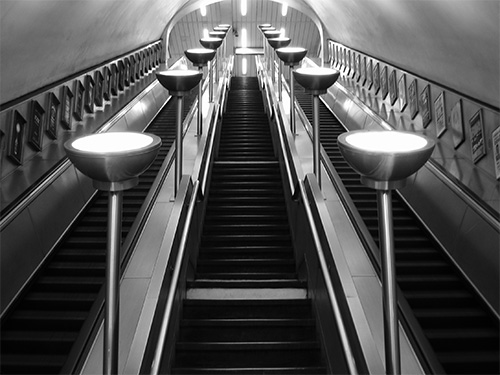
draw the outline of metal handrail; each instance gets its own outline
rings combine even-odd
[[[319,234],[315,224],[312,212],[305,189],[304,181],[300,180],[299,185],[300,193],[303,201],[306,214],[312,234],[313,239],[317,252],[321,268],[324,278],[329,298],[334,315],[335,321],[337,325],[348,368],[351,375],[355,375],[359,373],[351,346],[349,340],[345,323],[343,321],[339,303],[333,287],[333,283],[330,276]]]
[[[194,184],[188,208],[185,222],[180,241],[179,249],[174,268],[169,290],[165,309],[158,337],[155,351],[151,367],[151,375],[155,375],[159,374],[160,366],[165,344],[170,319],[174,303],[174,300],[180,276],[182,263],[185,251],[192,219],[196,202],[198,191],[200,185],[198,179]]]
[[[333,287],[333,283],[329,273],[328,267],[319,235],[308,199],[303,180],[298,179],[298,190],[303,201],[305,210],[320,264],[334,316],[335,321],[337,325],[348,368],[351,375],[355,375],[359,373],[348,336],[346,326],[343,320],[339,303]],[[289,160],[285,141],[282,126],[278,122],[278,131],[282,153],[289,185],[291,190],[292,196],[295,195],[294,190],[296,186],[293,181],[292,171]]]

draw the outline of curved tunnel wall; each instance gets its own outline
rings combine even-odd
[[[500,29],[498,25],[500,2],[485,0],[456,0],[422,1],[378,0],[365,1],[353,0],[290,0],[289,5],[298,9],[305,4],[313,10],[325,27],[324,37],[332,39],[428,79],[442,84],[497,107],[500,91],[498,80],[500,68]],[[0,100],[3,104],[64,78],[159,38],[173,17],[187,4],[201,4],[203,1],[173,0],[155,0],[141,1],[131,0],[113,1],[91,0],[83,1],[33,0],[20,1],[4,0],[1,5],[0,34],[0,75],[2,79]]]

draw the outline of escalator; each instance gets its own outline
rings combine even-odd
[[[307,284],[298,278],[283,191],[279,162],[274,151],[270,128],[256,78],[233,77],[225,114],[222,122],[219,147],[214,161],[195,277],[187,285],[187,296],[184,300],[171,374],[312,374],[327,373],[317,335],[311,300],[306,296]],[[165,367],[159,372],[166,373],[169,369]]]
[[[393,194],[394,235],[397,282],[444,370],[449,374],[499,374],[499,325],[496,319],[479,298],[449,258],[398,194]],[[374,240],[378,244],[378,232],[377,199],[375,191],[361,184],[359,176],[344,160],[337,144],[337,137],[346,130],[326,106],[320,102],[320,141]],[[308,119],[312,124],[312,104],[311,95],[305,92],[303,88],[297,85],[295,91],[296,97]]]
[[[0,374],[57,374],[68,369],[68,357],[76,341],[81,339],[83,327],[89,324],[89,320],[98,318],[90,312],[98,310],[98,305],[103,303],[102,292],[105,281],[107,230],[108,196],[107,192],[98,192],[89,203],[30,283],[3,318],[1,324]],[[140,177],[138,186],[124,192],[123,199],[122,239],[125,239],[175,139],[176,103],[168,102],[145,131],[158,135],[162,140],[162,145],[152,166]],[[185,117],[198,92],[192,91],[185,99],[184,113]]]

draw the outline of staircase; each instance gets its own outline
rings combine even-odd
[[[306,283],[298,279],[284,198],[279,164],[274,152],[269,125],[256,78],[244,78],[234,77],[222,125],[218,155],[214,162],[206,213],[195,277],[188,285],[172,369],[173,374],[315,374],[326,373],[313,315],[311,302],[307,297]]]

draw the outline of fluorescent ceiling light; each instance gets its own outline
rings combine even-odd
[[[200,8],[200,12],[202,17],[205,17],[207,13],[207,9],[206,6],[201,6]]]
[[[247,58],[245,57],[243,57],[242,62],[242,74],[245,75],[247,74]]]
[[[287,14],[288,9],[288,5],[287,3],[283,3],[282,6],[282,11],[281,13],[284,18]]]
[[[242,38],[241,45],[242,48],[247,48],[248,46],[247,36],[247,32],[246,28],[242,28],[241,33]]]
[[[247,12],[247,0],[241,0],[241,14],[242,16],[246,16]]]

